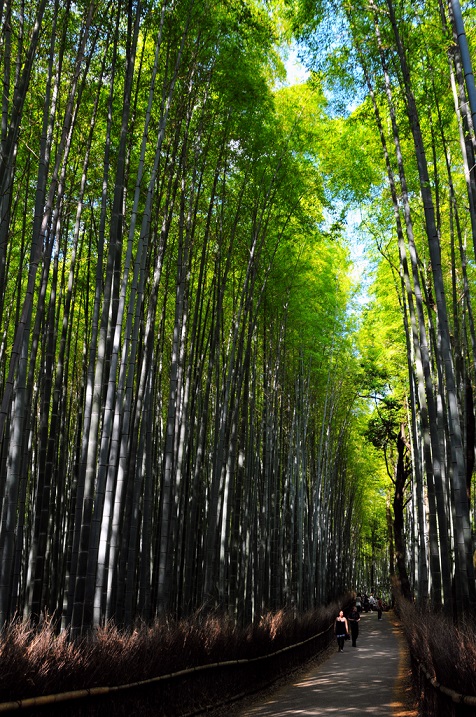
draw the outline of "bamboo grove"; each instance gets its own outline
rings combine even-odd
[[[17,616],[38,621],[50,614],[75,637],[110,620],[120,627],[217,607],[242,625],[282,607],[304,612],[355,587],[372,589],[396,572],[405,593],[461,619],[474,604],[474,487],[476,351],[473,304],[476,277],[475,92],[472,68],[475,11],[452,0],[343,2],[232,0],[141,0],[81,3],[0,2],[2,83],[0,188],[0,625]],[[363,216],[359,237],[369,244],[375,275],[368,302],[356,303],[345,213],[357,207]],[[293,35],[299,39],[312,76],[306,84],[285,87],[280,47]]]
[[[5,1],[0,4],[2,81],[0,272],[0,455],[1,529],[0,618],[2,624],[17,615],[37,620],[51,614],[75,636],[109,620],[126,627],[162,615],[181,616],[203,607],[218,607],[242,623],[283,605],[301,611],[332,598],[353,583],[362,497],[357,487],[359,458],[353,426],[355,352],[348,331],[350,290],[348,254],[340,225],[324,221],[327,197],[318,151],[328,131],[320,89],[278,88],[283,69],[277,52],[278,22],[259,2],[184,0],[73,3]]]
[[[395,558],[404,593],[448,613],[460,621],[475,606],[474,552],[474,462],[475,440],[474,403],[476,345],[474,323],[476,227],[475,200],[475,91],[473,73],[475,18],[474,9],[460,6],[458,0],[414,3],[371,0],[367,3],[343,3],[332,6],[342,32],[326,57],[317,47],[318,38],[324,37],[331,8],[304,2],[300,8],[303,34],[308,39],[315,68],[340,67],[340,87],[354,85],[365,98],[357,111],[363,121],[373,121],[375,136],[379,138],[385,170],[385,186],[368,208],[366,222],[382,257],[376,276],[380,297],[399,305],[406,346],[400,355],[401,372],[406,371],[406,390],[381,396],[384,406],[375,420],[374,441],[390,455],[395,489],[394,500]]]

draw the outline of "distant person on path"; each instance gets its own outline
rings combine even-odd
[[[383,607],[383,603],[381,598],[378,598],[377,605],[378,616],[378,620],[381,620],[382,618]]]
[[[360,614],[355,604],[349,617],[350,629],[351,627],[352,646],[356,648],[356,641],[358,637],[359,632],[359,628]]]
[[[344,642],[346,637],[349,633],[347,620],[344,616],[342,609],[335,621],[334,630],[338,644],[338,651],[342,653],[344,646]]]
[[[359,613],[362,611],[362,603],[360,594],[358,594],[356,600],[356,607]]]

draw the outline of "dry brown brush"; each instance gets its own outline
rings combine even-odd
[[[111,624],[98,629],[88,637],[71,643],[66,632],[58,633],[51,621],[45,620],[40,627],[33,627],[29,622],[16,620],[3,629],[0,640],[0,703],[46,695],[107,686],[126,685],[210,663],[250,659],[276,652],[327,630],[332,623],[339,607],[336,603],[300,616],[284,610],[263,615],[260,621],[243,629],[238,627],[224,615],[198,613],[190,618],[177,621],[162,619],[150,625],[139,625],[132,631],[121,630]],[[213,703],[250,687],[250,674],[256,680],[267,681],[306,660],[318,651],[324,649],[332,637],[331,632],[318,642],[309,641],[306,646],[286,654],[285,659],[270,660],[269,669],[260,662],[260,669],[227,669],[216,671],[209,678],[202,672],[200,678],[171,680],[169,684],[154,687],[154,695],[148,697],[155,714],[183,714],[200,704]],[[107,705],[116,714],[136,714],[127,703],[137,704],[142,698],[137,692],[130,699],[118,692],[122,711],[116,706]],[[104,704],[96,713],[90,700],[74,708],[68,706],[67,715],[104,713]],[[143,705],[137,714],[149,714]],[[40,710],[29,714],[42,714]],[[43,714],[53,714],[51,709]],[[177,700],[177,707],[170,707]]]
[[[409,646],[413,669],[414,679],[420,691],[420,702],[425,703],[440,704],[440,714],[476,714],[476,709],[454,712],[449,706],[446,712],[441,705],[457,702],[457,695],[476,697],[476,624],[472,616],[468,616],[467,620],[456,625],[440,611],[436,612],[429,607],[421,608],[403,598],[397,591],[396,596],[396,610],[402,624]],[[439,689],[438,685],[457,694],[452,697],[444,694],[445,690]]]

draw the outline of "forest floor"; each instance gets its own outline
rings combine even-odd
[[[420,717],[416,696],[414,692],[407,644],[399,624],[393,612],[385,613],[382,621],[378,621],[376,613],[364,614],[361,619],[359,640],[355,649],[347,642],[343,653],[339,654],[334,643],[323,653],[286,678],[282,678],[267,690],[233,703],[207,714],[211,717],[275,717],[292,714],[323,716],[331,713],[344,715],[348,712],[355,716],[375,714],[381,717]]]

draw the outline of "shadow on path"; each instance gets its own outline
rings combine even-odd
[[[405,644],[398,627],[393,624],[393,613],[384,613],[383,619],[379,621],[375,612],[362,615],[356,649],[347,641],[343,652],[339,653],[336,646],[335,652],[328,660],[294,682],[280,688],[263,702],[242,712],[242,717],[276,717],[280,716],[295,717],[319,717],[329,715],[351,715],[355,717],[366,715],[375,715],[379,717],[414,717],[417,713],[407,708],[401,694],[403,690],[401,682],[406,660]]]

